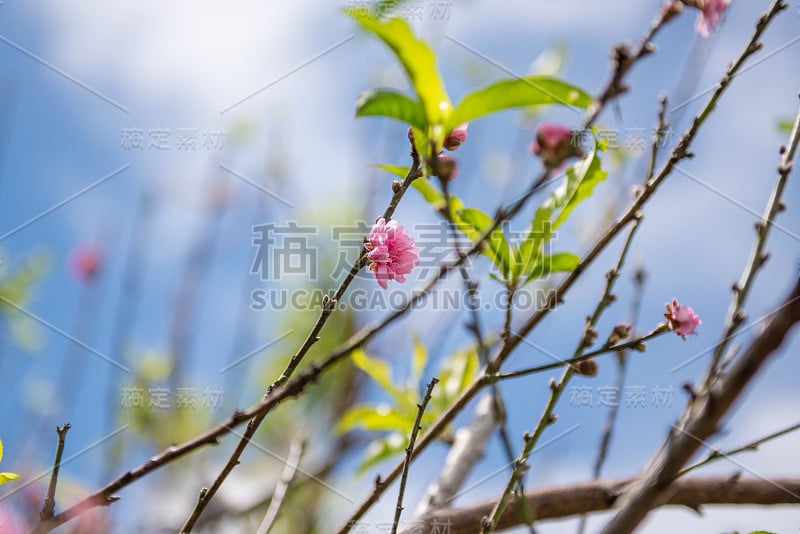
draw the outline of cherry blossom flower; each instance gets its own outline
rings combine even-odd
[[[467,133],[468,123],[463,123],[452,130],[448,135],[444,142],[444,148],[451,151],[455,151],[462,144],[467,140]]]
[[[696,23],[696,30],[703,38],[708,38],[711,32],[715,31],[721,20],[722,14],[729,5],[731,0],[703,0],[702,5],[697,7],[701,10]]]
[[[667,303],[666,306],[667,311],[664,315],[668,322],[668,327],[677,334],[685,339],[685,336],[695,334],[695,330],[698,325],[702,324],[699,315],[695,314],[693,308],[683,305],[678,303],[677,299],[673,299],[672,303]]]
[[[367,256],[370,261],[369,269],[374,273],[377,282],[385,290],[389,280],[395,280],[401,283],[405,281],[404,275],[410,273],[419,261],[419,250],[413,246],[414,241],[407,231],[394,220],[386,222],[384,218],[380,218],[373,227],[369,235],[369,242],[364,245],[369,252]]]

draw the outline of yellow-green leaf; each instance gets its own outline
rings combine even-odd
[[[452,111],[452,106],[436,67],[434,53],[424,41],[416,38],[405,20],[398,18],[382,20],[371,14],[365,14],[354,8],[347,11],[362,27],[382,40],[392,51],[403,67],[422,105],[429,126],[442,125],[447,121]],[[441,132],[442,140],[446,132]]]
[[[546,104],[561,104],[581,108],[586,108],[593,102],[592,96],[579,88],[552,76],[542,75],[531,75],[523,77],[504,79],[472,92],[467,95],[457,104],[447,125],[448,132],[454,126],[491,113],[507,109]]]
[[[510,249],[501,228],[498,227],[491,231],[488,238],[485,242],[487,246],[484,249],[484,254],[487,255],[500,270],[504,278],[508,279],[510,272]],[[456,221],[462,223],[461,227],[469,238],[476,241],[490,229],[494,224],[494,220],[487,214],[477,209],[471,208],[466,208],[456,212]]]
[[[393,408],[385,404],[381,404],[376,406],[366,405],[356,405],[347,410],[336,426],[336,431],[341,434],[356,428],[360,428],[370,431],[389,431],[410,432],[413,422],[413,418],[406,417]]]
[[[356,106],[356,116],[383,116],[397,119],[404,123],[416,126],[424,129],[426,125],[425,111],[419,101],[415,100],[400,92],[392,89],[375,89],[365,92],[360,96]]]
[[[12,480],[19,478],[19,475],[14,473],[4,472],[0,472],[0,485],[4,484]]]

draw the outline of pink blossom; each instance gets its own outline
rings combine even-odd
[[[687,335],[696,334],[695,330],[698,325],[702,324],[699,315],[695,314],[693,308],[683,305],[678,303],[677,299],[673,299],[672,303],[666,305],[667,313],[664,314],[668,322],[670,329],[674,331],[678,336],[684,337]]]
[[[444,148],[451,151],[455,151],[462,144],[467,140],[467,133],[468,123],[462,123],[453,129],[448,135],[444,142]]]
[[[459,173],[458,168],[457,161],[443,151],[437,155],[438,160],[435,171],[435,175],[446,180],[451,181],[458,177]]]
[[[537,127],[536,140],[530,145],[530,151],[541,158],[543,163],[548,168],[554,168],[558,166],[566,159],[571,156],[580,156],[582,153],[579,147],[575,146],[573,142],[573,134],[571,130],[561,125],[552,123],[542,123]]]
[[[367,256],[371,263],[368,269],[372,270],[379,285],[385,290],[389,280],[395,280],[401,283],[405,281],[404,275],[410,273],[419,261],[419,249],[413,247],[414,241],[407,231],[394,220],[386,222],[384,218],[380,218],[373,227],[369,235],[369,242],[364,245],[369,252]]]
[[[702,37],[706,38],[716,29],[720,22],[722,14],[729,5],[732,0],[703,0],[701,12],[698,16],[696,24],[696,30]]]
[[[85,243],[74,248],[69,254],[68,263],[71,272],[74,277],[80,281],[84,282],[88,282],[92,280],[100,270],[102,263],[102,251],[99,245],[95,243]]]

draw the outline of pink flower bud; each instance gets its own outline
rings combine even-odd
[[[540,157],[545,167],[552,169],[558,167],[563,161],[572,156],[581,156],[582,152],[574,141],[574,137],[571,130],[558,124],[550,123],[542,123],[537,127],[536,140],[530,145],[530,151],[534,154]]]
[[[458,177],[459,174],[458,167],[456,160],[442,151],[438,155],[435,164],[434,174],[440,178],[450,181]]]
[[[374,274],[377,282],[385,290],[389,280],[395,280],[401,283],[405,281],[404,275],[410,273],[419,261],[419,249],[413,247],[414,241],[407,231],[394,220],[386,222],[384,218],[380,218],[373,227],[369,235],[369,241],[364,246],[369,252],[367,257],[371,262],[369,268]]]
[[[672,303],[667,303],[666,306],[667,311],[664,315],[667,320],[669,328],[681,337],[685,338],[686,335],[696,334],[695,330],[702,322],[697,314],[695,314],[693,308],[683,305],[678,303],[677,299],[673,299]]]
[[[77,280],[84,282],[90,282],[98,273],[102,265],[102,251],[99,245],[95,243],[85,243],[74,248],[70,253],[68,259],[68,263],[70,271]]]
[[[462,144],[467,140],[467,133],[468,123],[463,123],[452,130],[448,135],[444,142],[444,148],[451,151],[455,151]]]
[[[696,24],[696,30],[702,37],[707,38],[711,32],[715,31],[719,24],[723,13],[729,5],[731,0],[703,0],[700,8],[701,12],[698,16]]]

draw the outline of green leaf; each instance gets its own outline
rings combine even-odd
[[[452,110],[452,106],[436,67],[434,53],[425,42],[416,38],[405,20],[398,18],[381,20],[371,15],[366,15],[353,8],[347,11],[366,30],[378,37],[390,48],[402,65],[422,105],[428,125],[440,125],[446,122]],[[446,132],[442,131],[439,135],[443,138]]]
[[[778,121],[777,127],[780,132],[788,134],[791,133],[793,126],[793,121],[788,119]]]
[[[469,93],[455,108],[447,125],[448,131],[453,127],[464,122],[498,111],[514,108],[546,104],[560,104],[582,108],[588,107],[593,101],[592,96],[579,88],[554,77],[545,75],[532,75],[524,77],[500,80],[488,86]]]
[[[353,363],[361,370],[369,376],[385,391],[398,400],[405,397],[405,393],[395,386],[391,379],[391,367],[385,362],[377,359],[371,358],[362,350],[354,350],[351,356]]]
[[[508,279],[510,272],[510,249],[501,228],[498,227],[491,231],[489,237],[485,242],[487,246],[484,249],[484,254],[492,260],[495,265],[499,268],[505,279]],[[477,209],[471,208],[466,208],[456,212],[456,221],[463,224],[463,229],[468,237],[475,241],[488,231],[494,224],[494,220],[487,214]]]
[[[404,180],[408,173],[409,167],[396,165],[377,164],[373,167],[387,171]]]
[[[4,472],[0,472],[0,485],[4,484],[12,480],[19,478],[19,475],[14,473]]]
[[[557,229],[569,216],[576,206],[592,194],[595,186],[606,178],[608,173],[601,168],[601,162],[596,150],[586,157],[568,168],[566,172],[566,181],[564,185],[567,194],[566,201],[557,217],[553,222],[553,230]]]
[[[357,474],[361,475],[370,468],[402,451],[407,445],[407,439],[403,434],[397,433],[393,433],[388,436],[372,442],[367,446],[364,459],[358,469]]]
[[[398,431],[403,433],[410,432],[413,422],[413,418],[410,419],[403,414],[385,404],[381,404],[376,406],[366,405],[356,405],[347,410],[342,416],[336,426],[336,432],[342,434],[348,431],[356,428],[360,428],[370,431]]]
[[[479,359],[475,346],[455,352],[450,358],[446,359],[437,374],[440,383],[434,391],[431,399],[432,413],[440,413],[465,389],[469,386],[476,376],[479,366]]]
[[[359,98],[356,107],[356,116],[383,116],[397,119],[404,123],[416,126],[424,129],[426,125],[425,111],[419,101],[413,99],[398,91],[390,89],[374,89],[363,93]]]
[[[544,277],[552,273],[561,272],[570,272],[574,270],[580,262],[580,258],[576,255],[568,252],[561,252],[546,256],[540,262],[536,263],[531,271],[528,275],[528,281]]]
[[[444,194],[432,184],[429,179],[421,178],[412,182],[412,187],[422,194],[424,200],[433,206],[437,210],[444,204]]]
[[[412,359],[410,376],[410,380],[412,387],[416,387],[421,379],[427,360],[427,349],[416,337],[414,340],[414,349]]]

